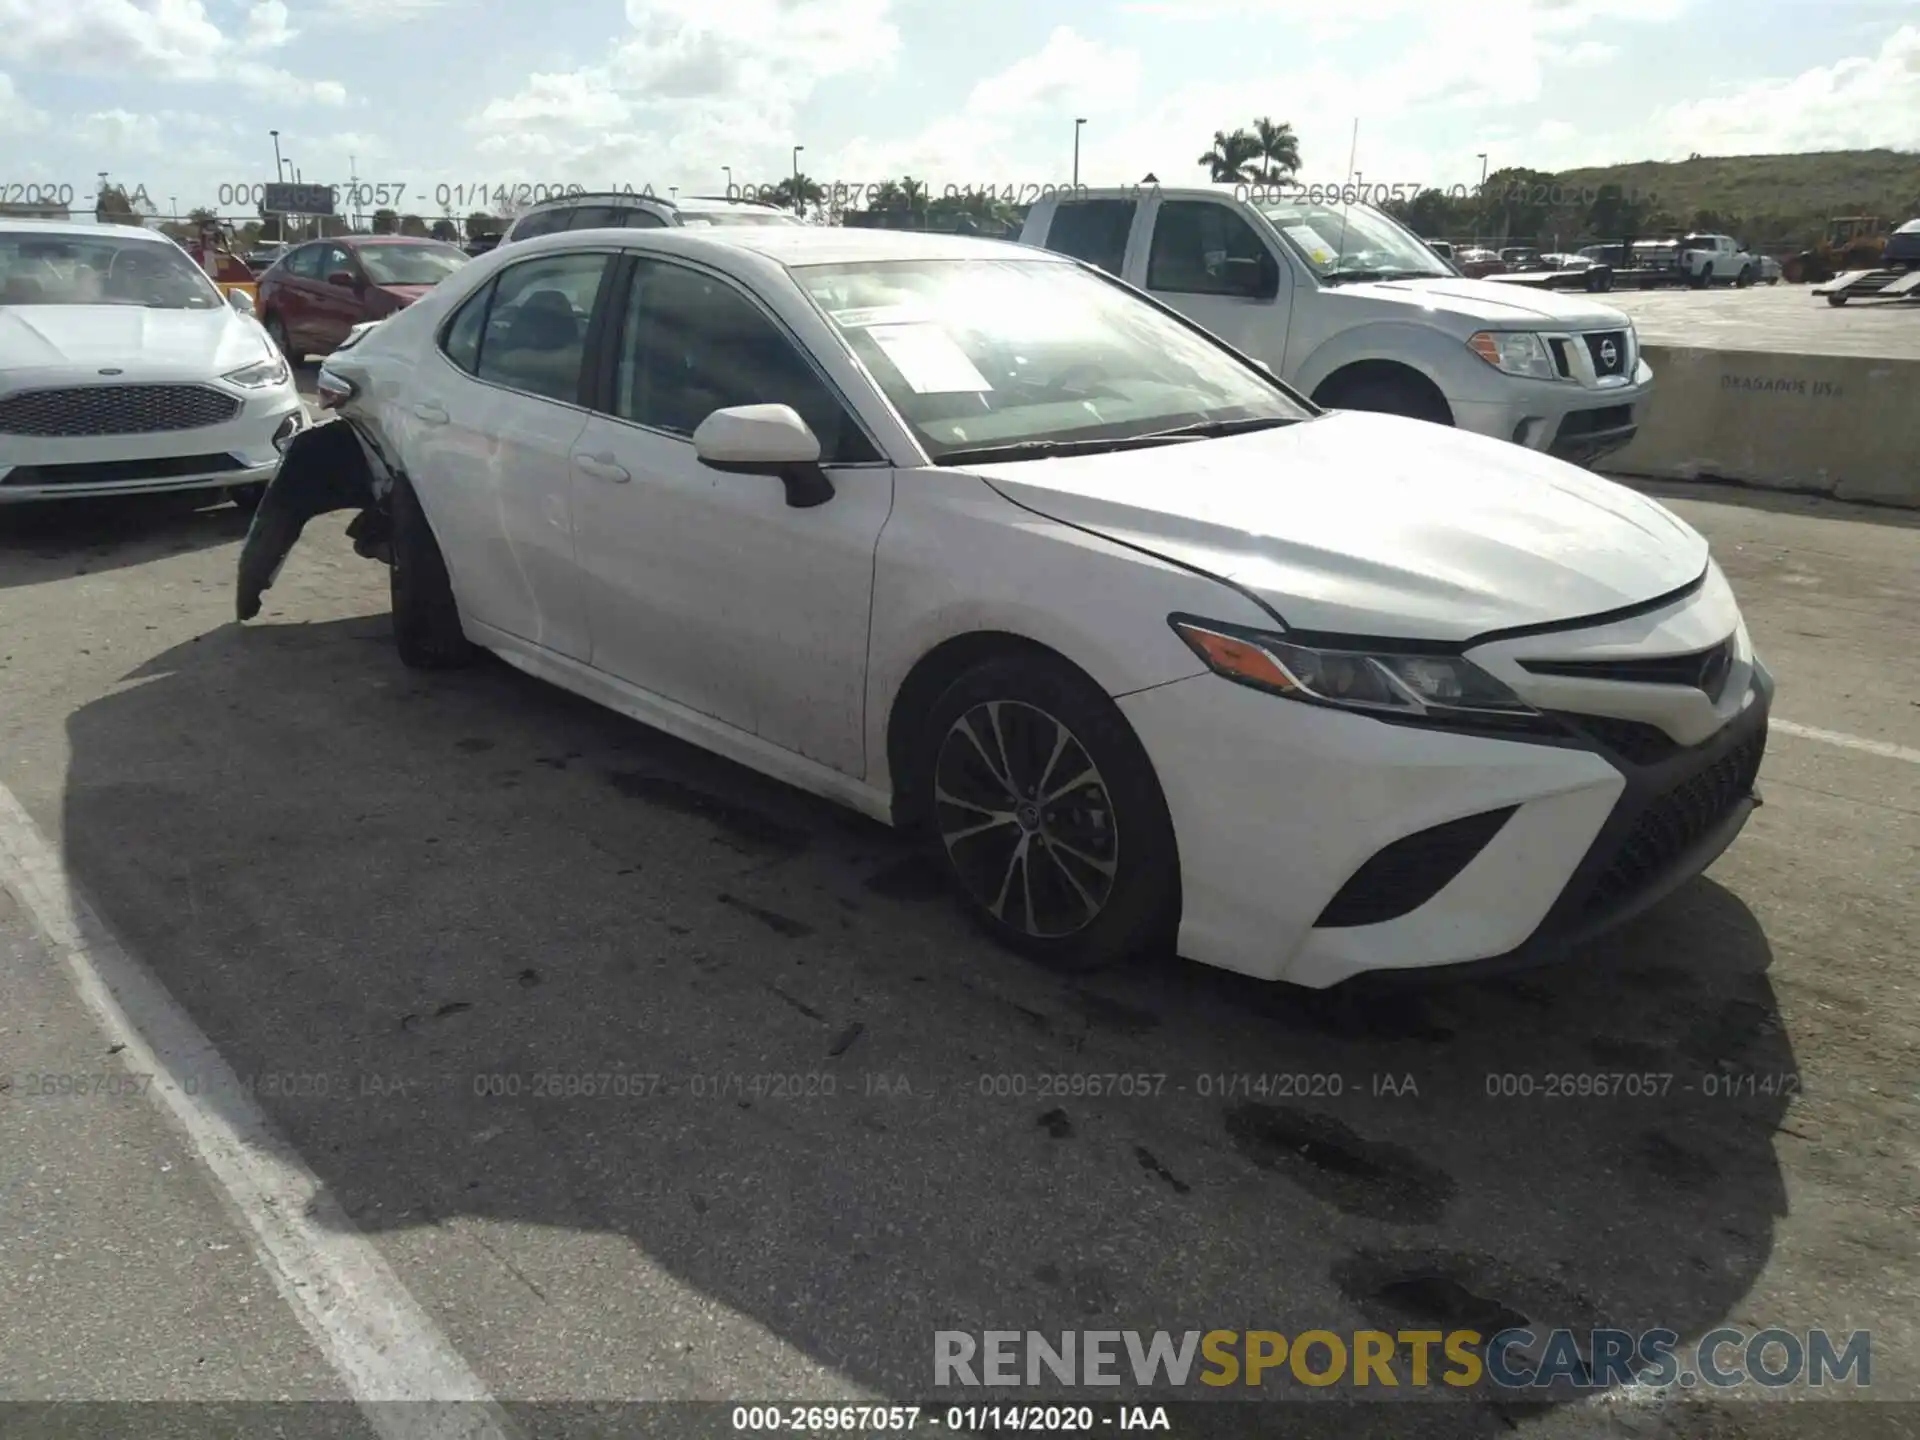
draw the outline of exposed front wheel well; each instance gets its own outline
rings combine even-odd
[[[1398,362],[1377,359],[1355,362],[1337,370],[1323,380],[1312,395],[1315,404],[1325,408],[1365,410],[1399,415],[1451,425],[1455,422],[1450,405],[1435,383],[1419,371]]]
[[[903,681],[893,701],[886,725],[886,751],[892,797],[893,821],[897,828],[913,829],[927,818],[913,812],[911,773],[921,728],[936,701],[962,673],[990,659],[1021,655],[1043,656],[1083,673],[1077,665],[1052,648],[1009,632],[983,631],[956,636],[940,643],[917,661]]]

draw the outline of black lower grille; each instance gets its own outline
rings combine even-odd
[[[1752,792],[1767,742],[1764,725],[1709,764],[1685,778],[1646,805],[1588,895],[1582,908],[1590,914],[1621,904],[1639,890],[1658,881],[1676,861],[1720,826]]]
[[[1321,928],[1343,928],[1380,923],[1404,917],[1432,899],[1481,852],[1519,807],[1512,806],[1440,824],[1393,842],[1368,859],[1328,904],[1315,924]]]
[[[117,384],[45,389],[21,392],[0,398],[0,433],[47,438],[153,433],[190,429],[226,422],[239,413],[242,403],[237,397],[209,386],[194,384]]]
[[[1652,765],[1671,758],[1683,748],[1667,732],[1652,724],[1610,717],[1578,714],[1563,714],[1556,717],[1590,738],[1614,755],[1634,765]]]
[[[33,486],[67,484],[101,484],[128,481],[153,480],[231,471],[246,468],[230,454],[218,454],[147,459],[16,467],[0,482],[6,485]]]

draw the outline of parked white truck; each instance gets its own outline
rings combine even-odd
[[[1723,234],[1694,233],[1683,237],[1679,246],[1681,267],[1689,284],[1696,288],[1706,288],[1717,283],[1728,283],[1743,289],[1750,286],[1759,275],[1761,265],[1738,240]]]
[[[1407,229],[1371,206],[1330,204],[1243,186],[1232,189],[1083,189],[1039,201],[1030,212],[1019,239],[1099,266],[1203,326],[1327,408],[1382,411],[1453,425],[1590,465],[1634,437],[1654,382],[1628,316],[1587,296],[1463,278]]]

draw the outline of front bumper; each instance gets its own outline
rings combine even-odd
[[[1587,467],[1626,446],[1642,426],[1653,389],[1653,371],[1644,359],[1637,359],[1632,380],[1588,386],[1575,381],[1513,380],[1498,397],[1450,401],[1458,427],[1523,445]]]
[[[230,420],[193,428],[98,436],[40,437],[0,434],[0,504],[236,487],[269,481],[277,470],[282,453],[275,436],[286,442],[311,424],[305,405],[291,383],[262,392],[246,392],[239,412]]]
[[[1730,718],[1702,742],[1653,755],[1634,752],[1631,731],[1599,724],[1552,739],[1480,737],[1393,724],[1276,699],[1208,675],[1124,697],[1119,703],[1154,761],[1174,822],[1180,857],[1183,906],[1178,948],[1192,960],[1319,989],[1367,973],[1547,960],[1650,907],[1712,862],[1746,823],[1764,743],[1773,682],[1756,660]],[[1397,906],[1354,891],[1370,874],[1412,889]],[[1445,867],[1434,885],[1420,886],[1421,863]],[[1407,844],[1426,852],[1406,864]]]

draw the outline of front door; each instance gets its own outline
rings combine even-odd
[[[1227,203],[1208,199],[1157,199],[1149,219],[1151,233],[1145,252],[1144,274],[1133,279],[1156,298],[1277,371],[1283,367],[1292,273],[1240,212]]]
[[[310,317],[311,348],[318,352],[330,352],[343,342],[352,326],[359,322],[364,306],[365,277],[357,261],[346,247],[334,243],[326,247],[321,260],[317,281],[313,284]],[[335,283],[344,276],[346,283]]]
[[[874,553],[892,504],[893,473],[844,403],[785,328],[732,281],[692,266],[641,257],[635,266],[614,345],[604,412],[591,417],[574,448],[574,514],[594,666],[645,690],[849,775],[865,773],[864,704]],[[813,429],[836,494],[821,506],[792,509],[778,477],[716,471],[699,462],[690,436],[716,408],[759,403],[790,404]]]

